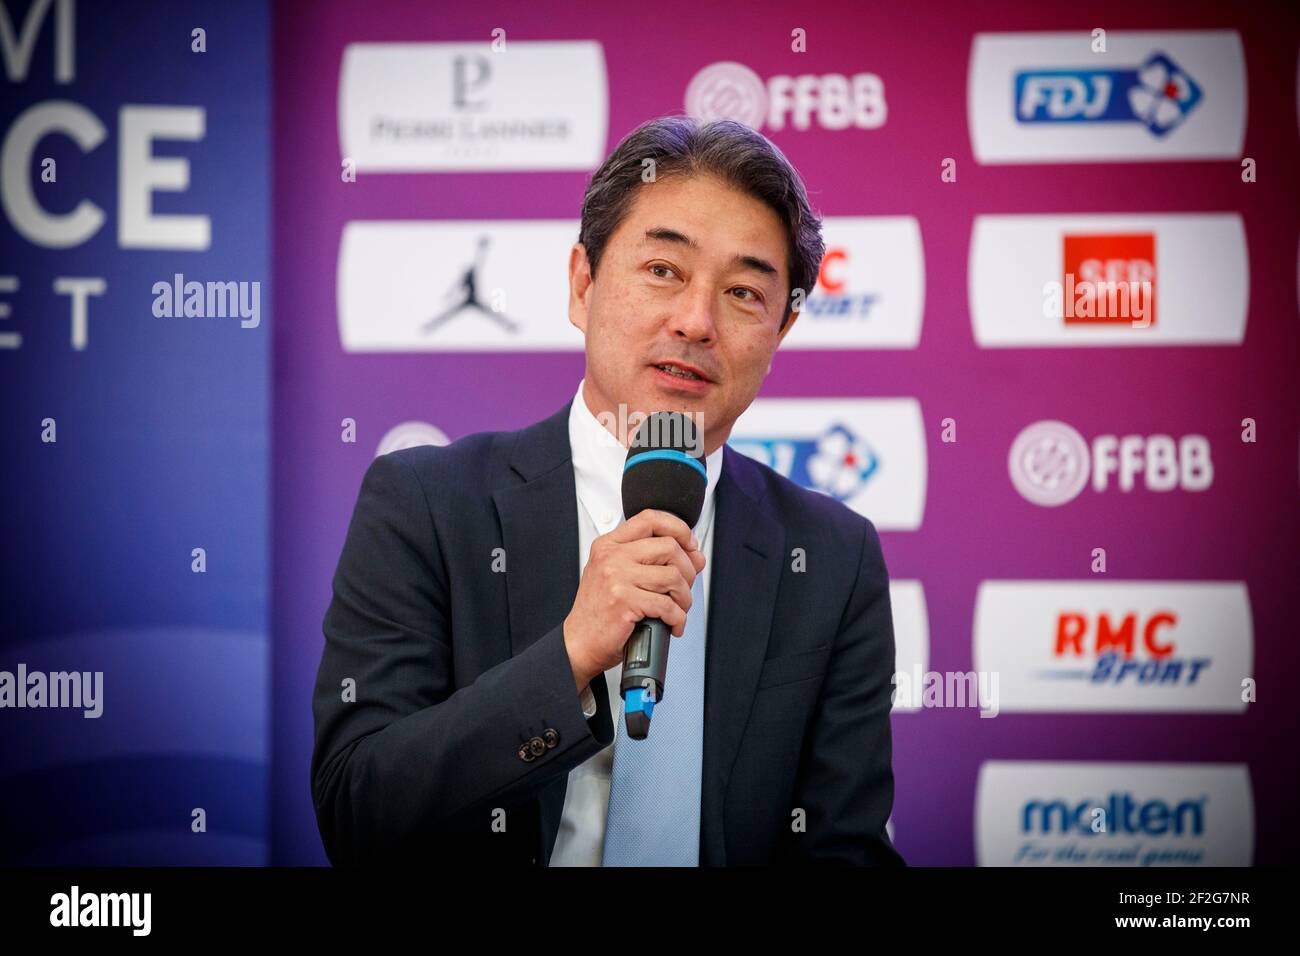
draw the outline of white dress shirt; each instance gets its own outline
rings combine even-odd
[[[584,571],[594,538],[614,530],[622,521],[621,481],[628,450],[596,418],[583,398],[583,382],[579,383],[568,421],[579,521],[579,569]],[[559,830],[550,860],[552,866],[601,866],[614,751],[612,743],[570,771]],[[693,604],[689,614],[707,616],[712,552],[713,497],[722,466],[723,450],[721,446],[704,459],[708,476],[704,505],[694,530],[706,559],[702,585],[702,601]],[[622,667],[621,662],[603,673],[616,730],[623,717],[622,699],[618,691]],[[582,689],[581,700],[584,712],[589,719],[596,713],[596,700],[589,686]]]

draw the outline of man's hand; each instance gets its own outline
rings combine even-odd
[[[573,606],[563,625],[565,644],[579,692],[597,675],[622,662],[623,648],[635,624],[644,618],[662,619],[674,636],[682,636],[692,600],[691,591],[696,575],[703,569],[706,560],[690,528],[680,518],[665,512],[647,508],[607,534],[594,539]]]

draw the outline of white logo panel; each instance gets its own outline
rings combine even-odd
[[[1243,151],[1246,117],[1246,73],[1242,42],[1236,31],[1111,31],[1106,32],[1106,53],[1094,52],[1090,32],[1058,33],[977,34],[973,40],[968,82],[968,121],[975,158],[983,164],[1012,163],[1237,159]]]
[[[919,401],[911,398],[877,399],[758,399],[737,419],[729,444],[805,487],[830,495],[871,520],[880,530],[915,530],[920,526],[924,509],[926,481],[926,448]]]
[[[1245,712],[1242,681],[1253,675],[1253,629],[1248,592],[1244,582],[985,581],[979,587],[975,610],[973,655],[977,671],[999,673],[1001,711],[1077,712]]]
[[[929,637],[928,614],[922,582],[918,580],[890,580],[889,587],[895,643],[895,674],[907,675],[899,680],[912,680],[913,675],[926,673],[929,666]],[[895,702],[893,712],[915,712],[921,710],[921,696],[915,693],[905,696],[902,703]]]
[[[822,224],[826,250],[815,288],[806,299],[798,324],[782,344],[782,349],[914,348],[919,344],[925,292],[924,258],[919,223],[914,217],[827,217]]]
[[[509,41],[508,52],[494,53],[489,43],[352,43],[345,48],[339,79],[339,134],[342,157],[353,160],[359,172],[395,172],[595,169],[603,159],[607,136],[608,94],[603,48],[596,41]]]
[[[1249,264],[1244,226],[1240,214],[1073,215],[985,215],[975,217],[968,272],[970,305],[975,341],[982,347],[1183,345],[1188,344],[1240,345],[1244,339],[1249,295]],[[1154,275],[1145,276],[1154,292],[1154,313],[1144,327],[1141,321],[1098,322],[1070,321],[1063,314],[1067,306],[1072,312],[1082,296],[1074,295],[1076,263],[1066,263],[1067,242],[1145,237],[1154,251]],[[1085,270],[1077,276],[1082,293]]]
[[[345,351],[486,351],[583,350],[583,335],[568,322],[568,256],[577,234],[577,223],[568,219],[476,222],[358,221],[346,223],[340,244],[337,279],[340,338]]]
[[[1236,764],[1059,763],[1028,761],[987,761],[980,768],[976,801],[976,851],[979,866],[1250,866],[1254,840],[1253,799],[1247,766]]]

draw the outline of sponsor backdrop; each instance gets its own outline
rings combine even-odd
[[[3,214],[0,219],[0,718],[0,864],[261,864],[269,860],[269,367],[269,11],[260,3],[4,3],[0,8],[6,79],[0,126],[3,141]]]
[[[828,250],[817,286],[756,402],[734,431],[734,446],[869,516],[883,533],[898,635],[893,836],[911,864],[1243,864],[1289,860],[1296,848],[1294,763],[1279,745],[1300,730],[1286,685],[1300,655],[1291,636],[1300,534],[1297,272],[1297,14],[1278,5],[1142,4],[995,6],[750,3],[732,8],[670,2],[645,11],[495,3],[455,10],[396,0],[368,5],[287,3],[277,7],[275,433],[275,860],[322,861],[309,798],[310,698],[332,573],[363,472],[378,450],[528,424],[561,407],[582,375],[581,336],[567,321],[567,260],[588,175],[620,138],[643,120],[671,112],[739,119],[766,133],[798,167],[825,222]]]
[[[735,448],[871,517],[882,533],[898,640],[893,837],[910,864],[1173,865],[1279,863],[1295,856],[1295,711],[1286,685],[1300,660],[1291,631],[1300,557],[1300,188],[1297,183],[1300,16],[1293,8],[1186,3],[996,6],[669,2],[653,8],[420,2],[106,5],[4,1],[7,80],[22,93],[5,99],[0,331],[6,465],[0,705],[28,686],[18,671],[104,670],[104,711],[0,711],[0,857],[7,861],[325,864],[309,790],[311,701],[331,580],[362,476],[376,453],[534,422],[568,402],[582,373],[582,336],[567,323],[567,261],[588,176],[612,147],[643,120],[669,113],[735,118],[765,132],[796,164],[824,221],[828,251],[802,317],[733,437]]]

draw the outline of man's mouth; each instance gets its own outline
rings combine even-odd
[[[670,362],[657,364],[652,366],[668,374],[685,380],[702,381],[709,381],[702,373],[692,367]]]

